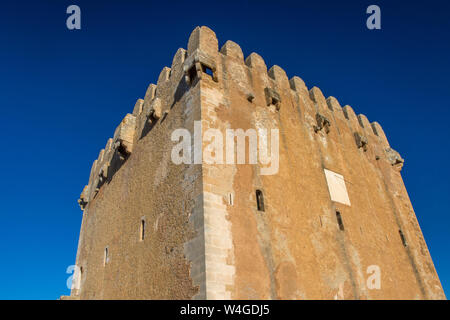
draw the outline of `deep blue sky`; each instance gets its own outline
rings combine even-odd
[[[82,214],[76,201],[87,180],[92,163],[125,114],[132,111],[136,99],[143,96],[149,83],[156,81],[161,69],[171,65],[172,58],[179,46],[186,48],[190,32],[198,25],[207,25],[217,33],[220,47],[227,39],[239,43],[246,56],[254,51],[264,58],[268,67],[277,64],[284,68],[290,77],[297,75],[304,79],[308,87],[319,86],[326,96],[334,95],[343,105],[350,104],[357,113],[363,113],[372,121],[380,121],[392,145],[406,160],[402,174],[434,262],[447,296],[450,294],[449,211],[448,207],[450,174],[448,168],[449,151],[450,25],[448,2],[430,0],[415,4],[408,1],[258,1],[211,1],[205,4],[195,1],[74,1],[2,1],[0,8],[0,92],[2,152],[0,158],[2,173],[0,188],[0,299],[55,299],[70,292],[65,286],[67,266],[74,264]],[[365,27],[366,9],[369,4],[379,4],[382,12],[382,30],[372,32]],[[80,5],[82,13],[82,30],[70,32],[65,26],[67,6],[71,4]]]

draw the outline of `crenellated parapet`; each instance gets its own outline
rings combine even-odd
[[[113,141],[114,149],[118,151],[123,158],[128,157],[132,152],[133,148],[134,138],[136,123],[136,117],[131,114],[127,114],[120,124],[116,129],[114,134]]]
[[[135,146],[138,142],[152,126],[158,122],[169,109],[169,103],[165,97],[169,95],[173,96],[174,100],[178,99],[184,89],[180,87],[180,81],[184,76],[184,72],[183,68],[187,52],[185,49],[179,48],[174,56],[171,68],[165,67],[161,70],[156,84],[150,84],[147,89],[143,99],[139,98],[135,104],[132,113],[125,116],[115,131],[113,137],[109,139],[104,149],[102,149],[98,157],[94,162],[92,166],[88,185],[85,186],[79,198],[78,202],[82,210],[86,207],[91,200],[95,198],[103,184],[111,180],[115,173],[127,160],[131,155]]]
[[[116,159],[123,162],[130,156],[133,150],[134,140],[136,125],[136,116],[132,114],[127,114],[116,129],[113,138],[108,139],[106,146],[100,152],[92,167],[88,185],[84,187],[83,191],[78,202],[83,211],[86,206],[97,194],[101,186],[113,176],[115,170],[114,165],[117,166]],[[138,100],[136,104],[133,112],[137,114],[142,107],[143,102]]]
[[[190,36],[187,53],[187,57],[183,69],[185,74],[186,82],[192,85],[203,78],[207,73],[216,82],[220,82],[222,77],[221,73],[223,68],[222,64],[227,60],[228,66],[227,72],[237,72],[226,77],[233,79],[234,83],[240,86],[248,101],[252,103],[263,103],[268,107],[275,106],[274,110],[282,113],[283,99],[286,88],[302,96],[306,103],[315,106],[313,118],[315,122],[312,127],[316,133],[323,132],[327,134],[332,130],[332,118],[335,116],[346,120],[353,133],[355,147],[366,153],[372,146],[376,151],[376,159],[383,157],[396,168],[400,168],[397,161],[390,161],[388,155],[392,154],[392,150],[381,126],[376,122],[370,122],[364,114],[356,114],[351,106],[345,104],[343,108],[335,97],[326,98],[319,88],[313,87],[309,90],[301,77],[295,76],[289,79],[285,71],[280,67],[275,65],[268,69],[264,60],[258,53],[252,53],[245,58],[241,48],[237,43],[227,40],[218,52],[218,41],[214,32],[206,27],[197,27]],[[244,73],[238,74],[242,68],[247,68],[250,74],[258,74],[259,79],[263,84],[262,92],[252,92],[256,89],[249,84],[251,80]]]
[[[206,27],[197,27],[190,35],[186,49],[177,49],[170,64],[161,68],[140,98],[133,101],[92,164],[88,183],[82,190],[78,203],[84,212],[76,264],[78,289],[72,290],[71,297],[82,299],[291,299],[409,299],[443,297],[441,288],[399,171],[404,162],[399,153],[392,149],[381,126],[314,86],[309,86],[298,76],[290,77],[279,65],[268,65],[258,53],[245,55],[239,44],[229,40],[219,45],[215,32]],[[371,267],[392,272],[392,281],[382,281],[381,289],[371,290],[365,280]]]
[[[228,61],[232,68],[226,72],[236,72],[236,74],[229,75],[240,89],[249,103],[263,105],[277,112],[290,112],[282,109],[286,102],[283,97],[294,95],[300,97],[309,109],[313,123],[311,127],[315,134],[328,134],[333,128],[333,116],[346,120],[352,129],[356,148],[365,152],[370,149],[372,143],[378,144],[384,152],[378,152],[377,157],[384,156],[393,167],[400,169],[403,161],[400,155],[391,148],[384,132],[378,122],[370,122],[364,114],[356,115],[352,107],[347,105],[342,107],[335,97],[326,98],[320,89],[316,87],[309,89],[300,77],[294,76],[289,79],[285,71],[276,64],[268,69],[263,57],[256,53],[252,53],[246,57],[238,44],[232,41],[226,41],[219,50],[219,44],[215,33],[207,27],[203,26],[194,29],[189,38],[187,49],[179,48],[173,58],[171,67],[163,67],[155,84],[149,84],[143,99],[138,98],[131,113],[126,115],[114,132],[113,138],[109,139],[92,166],[88,184],[83,190],[78,201],[82,209],[95,197],[104,183],[109,181],[120,167],[131,156],[136,145],[151,129],[169,113],[172,106],[183,96],[185,92],[194,88],[196,84],[204,79],[210,79],[218,85],[225,75],[221,74],[224,61]],[[257,75],[260,87],[252,87],[250,75]]]

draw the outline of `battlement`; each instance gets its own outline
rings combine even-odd
[[[298,75],[288,79],[287,73],[278,65],[274,65],[268,70],[263,58],[256,53],[252,53],[245,58],[241,47],[235,42],[228,40],[219,51],[217,37],[213,31],[206,26],[194,28],[189,38],[187,50],[179,48],[174,56],[171,68],[163,67],[157,80],[157,84],[149,84],[143,99],[139,98],[136,102],[131,115],[127,114],[115,131],[113,138],[108,140],[106,147],[102,150],[92,166],[88,185],[84,187],[78,202],[82,209],[94,198],[103,184],[110,179],[133,152],[133,148],[163,116],[169,113],[172,105],[179,99],[185,89],[193,88],[200,80],[211,78],[216,84],[224,76],[237,79],[237,84],[241,86],[248,101],[254,103],[261,102],[253,100],[262,93],[252,92],[250,81],[242,74],[254,72],[258,73],[263,82],[263,102],[267,107],[274,106],[278,112],[290,112],[282,110],[282,103],[281,93],[289,90],[305,99],[309,99],[307,106],[313,104],[317,108],[315,118],[317,123],[313,125],[314,131],[319,133],[324,127],[327,134],[332,126],[329,118],[343,116],[355,129],[355,146],[366,151],[370,144],[369,140],[374,141],[382,145],[391,164],[401,169],[404,160],[391,148],[382,128],[378,122],[370,122],[364,114],[357,115],[349,105],[342,107],[336,98],[331,96],[326,99],[319,87],[313,87],[309,90],[303,80]],[[221,75],[222,70],[219,66],[224,63],[224,59],[229,59],[235,66],[236,74]]]

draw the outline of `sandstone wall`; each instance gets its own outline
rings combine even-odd
[[[79,202],[84,210],[76,265],[82,268],[80,290],[72,290],[72,296],[78,296],[83,299],[190,299],[201,290],[195,279],[205,277],[200,273],[192,274],[190,259],[202,259],[201,242],[194,229],[194,218],[198,220],[202,211],[201,165],[175,165],[171,160],[171,132],[178,127],[193,130],[194,120],[200,120],[199,90],[190,90],[184,79],[183,63],[186,57],[186,50],[179,49],[173,59],[172,68],[163,68],[156,85],[149,86],[144,98],[137,101],[132,114],[126,116],[93,165],[88,186],[84,189]],[[185,244],[196,240],[198,245],[195,251],[186,251]],[[144,241],[140,237],[142,219],[145,223]],[[105,264],[106,247],[108,251],[108,260]]]
[[[268,69],[262,57],[253,52],[245,60],[241,47],[229,40],[220,49],[214,32],[206,27],[198,27],[190,35],[187,51],[178,49],[171,68],[163,68],[156,85],[150,85],[144,98],[138,100],[132,113],[126,116],[93,165],[88,185],[84,189],[79,201],[84,213],[76,264],[82,268],[81,289],[72,291],[72,296],[87,299],[133,298],[205,299],[436,299],[445,297],[400,174],[403,160],[390,146],[381,126],[362,115],[356,115],[350,106],[342,107],[334,97],[325,98],[319,88],[308,89],[300,77],[288,78],[284,70],[277,66]],[[185,128],[194,134],[194,120],[201,120],[201,132],[216,128],[223,133],[228,129],[279,129],[279,172],[273,175],[263,175],[264,164],[174,164],[171,160],[171,135],[174,129]],[[325,169],[343,176],[350,203],[344,204],[331,200]],[[367,288],[367,267],[377,265],[381,272],[381,289]],[[264,211],[257,209],[256,190],[260,190],[264,198]],[[141,242],[139,231],[143,219],[146,226],[145,239]],[[212,141],[203,141],[203,149],[208,150]],[[338,211],[342,220],[341,229],[337,219]],[[103,261],[106,247],[109,261]]]
[[[434,299],[445,297],[400,174],[403,160],[389,145],[381,126],[377,122],[370,123],[364,115],[356,115],[350,106],[342,107],[334,97],[325,98],[320,89],[313,87],[310,91],[299,77],[288,78],[284,70],[277,66],[267,69],[263,59],[256,53],[250,54],[245,60],[241,48],[229,40],[218,51],[218,43],[213,32],[206,28],[196,30],[205,38],[201,48],[216,64],[215,79],[206,77],[201,84],[203,129],[212,128],[221,129],[280,128],[280,162],[278,175],[261,175],[261,165],[226,165],[204,164],[203,185],[205,200],[204,212],[207,229],[205,241],[207,298],[260,299]],[[324,168],[343,175],[351,204],[350,206],[331,201],[325,176]],[[367,267],[377,264],[381,271],[381,290],[367,288]],[[265,211],[257,211],[255,190],[263,190]],[[340,231],[335,211],[341,214],[345,231]],[[268,99],[268,92],[274,92],[275,100]],[[400,231],[404,235],[406,246],[402,242]],[[233,204],[229,200],[230,194],[234,196]]]

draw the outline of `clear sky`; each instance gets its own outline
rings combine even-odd
[[[149,83],[155,83],[162,68],[170,65],[178,47],[186,48],[190,32],[198,25],[207,25],[217,33],[220,47],[228,39],[240,44],[245,56],[257,51],[269,67],[276,64],[285,69],[289,77],[300,76],[309,87],[318,86],[326,96],[335,96],[342,105],[349,104],[357,112],[382,125],[392,145],[406,159],[402,175],[446,294],[450,295],[449,212],[449,141],[450,36],[449,2],[431,0],[418,2],[402,1],[212,1],[204,4],[200,1],[49,1],[2,1],[0,8],[0,93],[2,150],[0,160],[2,171],[0,189],[0,299],[55,299],[70,292],[66,287],[66,268],[75,262],[82,213],[76,202],[88,178],[92,163],[126,113],[131,112],[137,98],[142,98]],[[366,29],[366,7],[376,3],[381,7],[382,29],[374,31]],[[75,3],[81,7],[81,30],[69,31],[66,27],[66,7]]]

